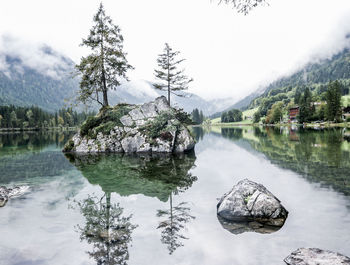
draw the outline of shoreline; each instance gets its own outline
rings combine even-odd
[[[79,128],[77,127],[58,127],[40,128],[33,127],[31,128],[0,128],[0,133],[12,133],[31,132],[35,132],[52,131],[75,131]]]
[[[243,127],[241,126],[254,127],[260,126],[267,127],[292,127],[294,126],[308,128],[321,128],[319,129],[326,128],[350,128],[350,122],[336,123],[331,123],[325,122],[323,123],[306,123],[302,124],[292,123],[286,123],[270,124],[250,123],[226,123],[228,124],[222,123],[216,123],[209,125],[211,126],[226,127]],[[207,125],[200,125],[202,127]]]

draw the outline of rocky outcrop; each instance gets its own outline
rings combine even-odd
[[[26,192],[28,191],[29,187],[27,186],[18,186],[11,188],[7,188],[4,186],[0,186],[0,207],[3,207],[11,197],[17,197],[22,195]]]
[[[249,231],[253,231],[263,233],[270,233],[276,231],[280,227],[282,227],[288,215],[287,211],[276,197],[262,185],[246,179],[244,179],[236,184],[230,192],[226,193],[221,199],[217,205],[217,213],[219,220],[223,227],[233,233],[237,234]]]
[[[299,248],[284,259],[284,262],[289,265],[346,265],[344,264],[350,265],[350,258],[346,256],[342,255],[338,253],[326,250],[322,250],[317,248]]]
[[[63,152],[89,153],[118,152],[132,153],[141,152],[153,152],[176,153],[189,151],[194,148],[195,141],[187,127],[190,122],[187,114],[181,111],[168,106],[166,98],[162,96],[151,102],[140,105],[119,104],[112,108],[111,107],[101,110],[97,116],[91,117],[82,125],[80,130],[65,146]]]

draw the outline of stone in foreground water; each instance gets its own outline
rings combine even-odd
[[[20,196],[26,192],[30,188],[27,186],[18,186],[11,188],[7,188],[4,186],[0,186],[0,207],[1,207],[5,206],[8,200],[12,197]]]
[[[223,227],[233,233],[237,234],[249,231],[253,231],[263,233],[270,233],[275,231],[282,227],[288,215],[288,211],[284,208],[278,199],[262,185],[246,179],[244,179],[236,184],[231,191],[227,193],[222,197],[217,206],[217,212],[219,220]]]
[[[322,250],[317,248],[299,248],[284,259],[285,263],[289,265],[341,265],[350,264],[350,258],[346,256],[342,255],[338,253],[326,250]]]

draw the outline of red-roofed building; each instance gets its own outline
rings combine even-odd
[[[297,121],[297,117],[299,113],[299,108],[300,107],[296,106],[289,109],[289,120],[290,122]]]

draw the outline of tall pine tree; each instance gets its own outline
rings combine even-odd
[[[158,89],[163,90],[168,92],[168,103],[170,107],[170,98],[171,94],[178,96],[182,96],[182,95],[174,93],[174,91],[187,90],[189,83],[193,81],[193,79],[188,77],[184,74],[184,69],[179,70],[178,65],[186,59],[176,59],[180,52],[178,51],[173,51],[171,47],[166,43],[165,45],[164,52],[158,56],[157,62],[160,69],[155,69],[155,77],[161,81],[154,84],[154,87]]]
[[[107,92],[111,89],[115,89],[119,86],[122,79],[127,79],[126,74],[128,70],[134,68],[127,63],[126,54],[123,50],[123,37],[118,26],[114,25],[111,18],[105,14],[105,11],[102,3],[101,3],[97,12],[93,19],[94,24],[90,31],[89,36],[85,39],[83,39],[81,46],[85,46],[91,49],[92,53],[86,57],[81,58],[80,64],[76,65],[76,69],[81,76],[80,88],[78,98],[78,100],[84,103],[84,104],[92,100],[96,101],[103,106],[108,106],[108,97]],[[102,93],[102,102],[100,98]]]

